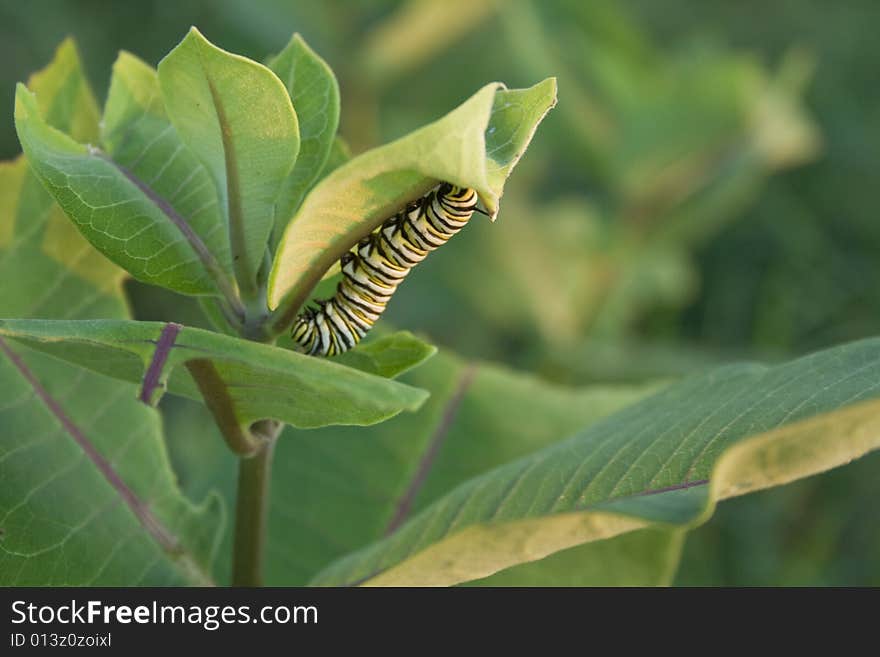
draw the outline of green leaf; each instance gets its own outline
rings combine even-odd
[[[109,92],[103,115],[101,134],[103,146],[115,162],[123,166],[179,214],[199,237],[214,258],[225,275],[232,275],[232,265],[226,219],[218,204],[217,195],[208,172],[181,140],[168,119],[163,104],[156,70],[124,50],[114,63]]]
[[[369,583],[378,585],[451,584],[476,579],[524,562],[533,561],[563,549],[647,527],[692,527],[710,516],[717,500],[780,484],[840,465],[880,447],[880,386],[880,338],[845,345],[778,366],[738,365],[721,368],[672,386],[593,425],[568,440],[472,478],[431,505],[389,537],[333,564],[314,579],[317,584]]]
[[[296,162],[300,141],[298,121],[287,92],[280,80],[266,67],[249,59],[223,51],[207,40],[193,27],[185,38],[160,62],[158,69],[159,81],[167,113],[182,140],[195,154],[211,174],[227,221],[236,276],[243,296],[254,296],[257,284],[256,277],[264,258],[274,219],[274,205],[283,183]]]
[[[549,384],[530,376],[486,363],[469,364],[442,351],[423,365],[403,376],[403,382],[431,391],[431,397],[417,413],[403,414],[382,424],[362,429],[338,427],[300,433],[289,428],[276,447],[269,531],[267,583],[273,585],[302,585],[330,562],[381,538],[392,524],[426,506],[458,484],[482,472],[556,442],[598,418],[646,394],[647,387],[597,387],[575,390]],[[212,458],[199,456],[189,469]]]
[[[296,216],[287,227],[277,252],[269,282],[269,306],[275,309],[285,297],[291,308],[298,308],[327,270],[362,237],[368,234],[407,202],[424,194],[441,180],[476,189],[491,214],[496,214],[505,178],[527,146],[536,126],[556,101],[556,82],[552,77],[527,90],[506,92],[497,83],[488,85],[443,118],[389,144],[357,156],[325,178],[308,194]]]
[[[396,9],[392,14],[368,34],[364,41],[362,67],[372,77],[375,84],[384,85],[410,72],[420,70],[431,58],[435,57],[482,23],[492,14],[496,6],[495,0],[448,0],[442,3],[419,0],[409,0]]]
[[[3,532],[0,553],[0,586],[62,586],[211,585],[210,569],[225,515],[219,497],[211,496],[200,506],[193,505],[178,491],[162,440],[159,413],[135,400],[133,386],[83,371],[27,349],[12,349],[0,338],[0,396],[5,400],[0,415],[0,526]]]
[[[283,83],[288,92],[299,122],[301,144],[296,164],[284,182],[276,206],[275,216],[276,243],[288,222],[300,205],[306,193],[318,178],[328,160],[339,123],[340,105],[338,84],[332,70],[305,42],[299,34],[294,34],[287,46],[267,64]]]
[[[497,190],[499,200],[505,182],[530,143],[540,122],[556,102],[556,78],[550,78],[530,88],[509,90],[503,88],[495,94],[491,117],[485,133],[486,149],[486,175],[490,189]]]
[[[420,364],[435,354],[438,350],[434,346],[422,341],[407,331],[400,331],[391,335],[383,336],[373,340],[362,342],[355,348],[339,355],[331,360],[365,372],[388,378],[394,378]]]
[[[78,321],[0,320],[0,335],[111,377],[142,384],[140,397],[154,403],[163,390],[195,399],[201,398],[198,387],[182,364],[195,362],[205,368],[224,400],[224,406],[239,426],[247,429],[256,420],[274,418],[302,429],[338,424],[369,425],[386,419],[404,410],[416,410],[427,396],[424,391],[321,359],[204,330],[162,323],[108,320]]]
[[[84,146],[47,124],[40,114],[35,96],[20,84],[16,92],[15,111],[16,128],[24,151],[35,174],[88,241],[111,260],[140,280],[184,293],[201,294],[215,292],[215,286],[192,246],[186,240],[169,209],[142,184],[94,148]]]
[[[438,349],[407,331],[389,332],[389,329],[380,322],[365,339],[350,350],[329,358],[330,362],[334,362],[385,378],[394,378],[419,365],[434,355]],[[298,351],[297,345],[287,333],[276,340],[275,345],[286,350]],[[336,288],[337,280],[323,280],[319,288],[323,290],[325,296],[332,296]]]

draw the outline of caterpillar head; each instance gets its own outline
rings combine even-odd
[[[464,187],[460,187],[451,183],[443,182],[438,188],[437,192],[439,196],[454,199],[461,199],[467,197],[471,194],[471,189]]]
[[[461,187],[444,181],[437,189],[436,196],[441,204],[458,211],[475,211],[485,214],[487,214],[477,207],[477,194],[475,190],[467,187]]]

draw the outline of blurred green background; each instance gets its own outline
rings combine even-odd
[[[471,358],[496,360],[566,384],[667,379],[733,359],[777,360],[880,332],[880,231],[873,188],[880,163],[880,4],[872,0],[778,0],[772,4],[718,0],[560,0],[549,2],[462,0],[323,2],[251,0],[109,2],[98,0],[0,0],[0,158],[11,158],[19,151],[12,120],[14,83],[45,64],[65,35],[75,36],[96,93],[103,98],[117,50],[126,49],[154,64],[195,24],[217,45],[261,61],[298,30],[335,70],[342,89],[342,133],[355,153],[395,138],[445,113],[491,79],[525,87],[551,74],[559,77],[559,101],[509,184],[498,223],[478,222],[411,275],[390,307],[386,320]],[[880,499],[880,453],[841,470],[785,487],[723,503],[710,523],[689,536],[676,582],[691,585],[880,585],[880,531],[875,500]],[[204,323],[194,303],[133,283],[129,287],[138,317]]]

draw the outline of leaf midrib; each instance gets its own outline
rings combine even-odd
[[[116,167],[124,177],[137,187],[152,204],[164,214],[181,233],[204,267],[219,290],[230,303],[235,299],[236,295],[229,282],[226,274],[219,262],[201,238],[193,229],[185,218],[177,212],[173,206],[133,172],[105,153],[96,149],[92,149],[94,154]]]
[[[199,58],[211,96],[220,131],[224,157],[229,239],[232,252],[232,261],[240,291],[247,299],[257,294],[256,283],[256,276],[250,261],[248,252],[240,182],[235,145],[221,96],[216,87],[199,50]]]

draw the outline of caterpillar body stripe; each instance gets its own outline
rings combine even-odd
[[[332,356],[351,349],[364,337],[384,311],[389,300],[410,270],[435,249],[441,246],[464,227],[477,209],[477,193],[473,190],[443,183],[418,200],[411,203],[358,243],[356,247],[339,259],[343,278],[332,298],[317,301],[317,307],[305,309],[294,322],[291,337],[302,352],[316,356]]]

